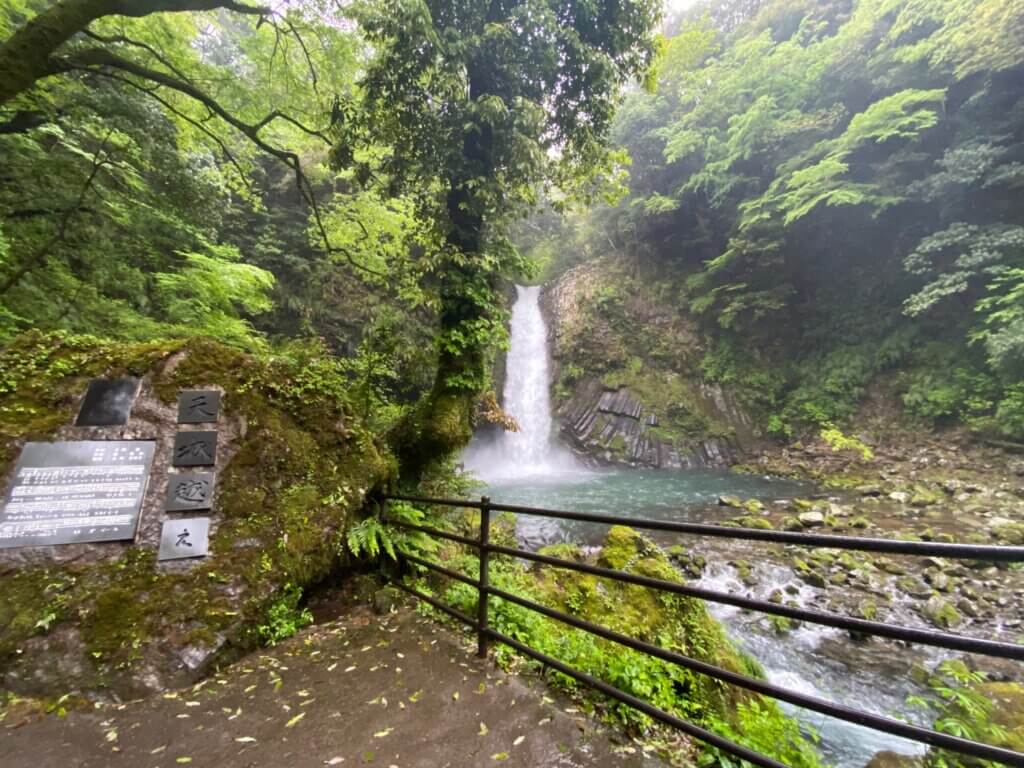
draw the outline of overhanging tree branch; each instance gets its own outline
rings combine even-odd
[[[279,160],[293,171],[300,195],[310,207],[317,230],[327,254],[341,254],[353,268],[379,278],[387,278],[386,274],[360,263],[348,249],[331,243],[312,184],[304,172],[298,154],[272,145],[261,136],[261,131],[275,119],[284,119],[307,133],[330,143],[326,136],[305,126],[290,116],[274,111],[255,123],[249,123],[236,116],[191,82],[177,78],[165,72],[149,68],[119,56],[104,48],[92,48],[74,52],[65,58],[52,58],[48,65],[51,74],[75,71],[83,71],[112,77],[110,70],[126,73],[150,83],[179,92],[194,100],[235,129],[263,151]],[[132,83],[136,87],[151,95],[151,90]]]
[[[32,18],[0,45],[0,106],[32,87],[36,82],[49,74],[48,65],[51,58],[62,45],[97,19],[113,15],[141,17],[160,12],[203,11],[223,9],[242,14],[270,17],[272,9],[233,0],[60,0]]]

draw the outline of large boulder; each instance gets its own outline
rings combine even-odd
[[[259,359],[203,339],[142,344],[108,344],[85,338],[33,335],[21,338],[0,354],[3,404],[0,408],[0,472],[8,473],[26,440],[110,439],[110,429],[69,427],[91,377],[136,376],[142,381],[128,426],[114,428],[118,439],[153,439],[157,451],[135,541],[0,550],[0,674],[3,686],[20,694],[49,696],[67,694],[132,696],[193,680],[216,663],[258,643],[269,616],[294,608],[302,589],[321,580],[344,562],[343,532],[364,504],[365,495],[393,473],[393,467],[345,402],[344,379],[331,357],[314,348],[270,361]],[[179,390],[212,387],[223,394],[208,558],[158,563],[156,556],[176,423]]]

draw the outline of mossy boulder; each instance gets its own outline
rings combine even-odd
[[[1024,684],[1010,682],[987,682],[978,686],[978,690],[993,704],[991,715],[992,722],[1006,730],[1006,739],[996,745],[1019,752],[1024,752]]]
[[[137,695],[193,680],[213,665],[257,644],[270,610],[285,597],[316,583],[344,564],[343,532],[362,509],[366,493],[394,476],[394,464],[346,404],[346,382],[333,359],[318,348],[295,348],[286,356],[263,360],[201,338],[140,344],[104,343],[92,338],[33,334],[18,339],[0,354],[0,468],[9,469],[26,440],[109,439],[107,432],[68,427],[91,377],[132,375],[143,381],[128,427],[118,427],[118,437],[155,440],[156,456],[135,541],[0,550],[0,672],[5,688],[27,695]],[[164,516],[161,508],[176,425],[176,401],[179,390],[208,387],[223,392],[217,467],[217,489],[211,513],[210,556],[198,560],[157,563],[156,545]]]
[[[935,595],[926,602],[922,610],[923,615],[933,624],[941,629],[951,629],[961,624],[963,620],[961,615],[953,605],[943,598]]]

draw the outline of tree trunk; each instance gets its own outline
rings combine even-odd
[[[475,402],[481,392],[466,383],[485,380],[488,343],[469,343],[455,352],[441,346],[438,367],[431,391],[418,405],[412,417],[398,426],[393,444],[398,454],[403,482],[415,484],[431,464],[465,447],[473,434],[472,418]],[[478,258],[483,246],[483,214],[468,181],[479,178],[487,178],[493,173],[492,130],[490,124],[468,129],[463,136],[464,174],[451,180],[446,202],[449,224],[446,240],[448,245],[464,257],[461,261],[449,263],[445,268],[440,293],[440,332],[442,336],[488,316],[493,310],[492,306],[479,304],[480,288],[492,300],[496,295],[496,277],[485,273]],[[486,90],[471,79],[470,99],[479,98]]]

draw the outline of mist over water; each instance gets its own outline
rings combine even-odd
[[[464,455],[465,468],[486,482],[532,477],[557,476],[583,471],[572,455],[565,447],[558,444],[552,434],[552,418],[549,389],[550,383],[546,325],[540,307],[540,286],[516,286],[517,300],[513,306],[510,324],[510,347],[507,357],[503,401],[503,409],[517,420],[520,432],[504,432],[496,437],[475,438]]]

